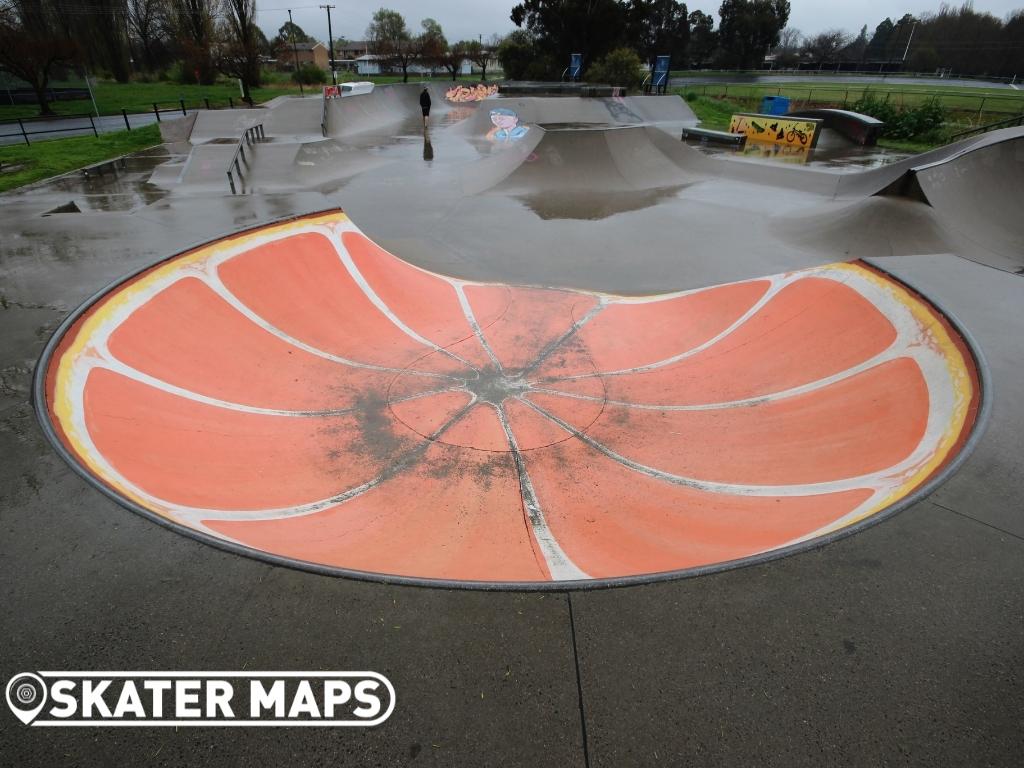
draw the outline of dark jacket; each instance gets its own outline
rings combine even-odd
[[[421,93],[419,98],[419,102],[422,108],[429,109],[431,105],[431,98],[428,91],[425,88]]]

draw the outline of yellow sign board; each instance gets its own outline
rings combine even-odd
[[[747,113],[739,113],[732,116],[729,129],[730,133],[745,134],[749,140],[779,144],[787,146],[811,149],[816,145],[821,120],[802,118],[787,118],[782,116]]]

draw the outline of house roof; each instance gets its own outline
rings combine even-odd
[[[296,42],[294,46],[296,50],[310,51],[314,50],[318,47],[326,49],[326,46],[318,41],[311,42]],[[286,42],[282,44],[290,49],[292,47],[291,43]]]

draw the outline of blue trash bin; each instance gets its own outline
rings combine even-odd
[[[761,109],[761,114],[780,115],[784,115],[788,113],[791,100],[787,97],[777,96],[766,96],[762,98]]]

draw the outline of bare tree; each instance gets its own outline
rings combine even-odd
[[[77,45],[61,30],[58,7],[47,0],[4,0],[0,5],[0,69],[30,84],[38,101],[40,115],[52,115],[47,89],[54,65],[71,61],[77,54]]]
[[[365,33],[371,53],[379,57],[383,61],[402,70],[404,82],[408,82],[408,67],[419,55],[418,47],[414,42],[401,14],[393,10],[382,8],[373,14],[370,24]]]
[[[213,47],[219,0],[169,0],[170,23],[183,51],[182,71],[186,79],[192,78],[205,85],[211,84],[215,81],[216,71],[213,56]]]
[[[825,63],[838,61],[840,51],[848,45],[852,39],[850,35],[841,29],[829,29],[805,40],[804,50],[814,61]]]
[[[143,67],[146,71],[152,71],[156,67],[155,44],[160,39],[162,30],[166,24],[166,0],[127,0],[127,17],[130,34],[137,40],[140,47]]]
[[[799,55],[804,43],[804,37],[800,30],[792,27],[786,27],[780,33],[778,45],[773,49],[776,57],[776,62],[782,66],[790,67],[796,65],[799,59]]]
[[[239,79],[242,85],[243,99],[251,105],[252,101],[250,88],[260,86],[260,55],[261,43],[255,20],[256,11],[255,0],[224,0],[225,17],[221,29],[221,38],[217,53],[217,67],[225,74]]]
[[[487,67],[498,46],[501,42],[500,36],[493,35],[487,46],[478,41],[463,41],[459,44],[464,47],[464,57],[480,68],[481,72],[481,81],[486,81]]]
[[[441,60],[442,64],[451,75],[453,81],[457,80],[462,64],[469,57],[469,50],[470,46],[475,45],[479,46],[478,42],[461,41],[450,46],[446,51]]]

